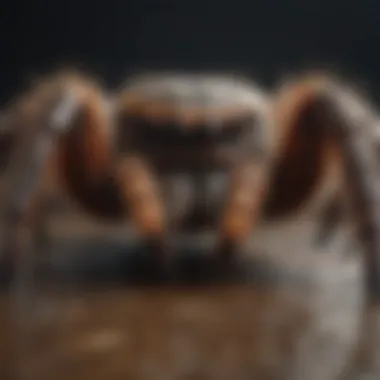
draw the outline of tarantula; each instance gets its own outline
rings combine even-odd
[[[121,219],[129,215],[152,249],[151,253],[159,264],[170,262],[173,251],[170,241],[172,234],[183,229],[217,228],[217,241],[214,252],[218,263],[229,263],[235,252],[263,218],[270,219],[283,217],[295,212],[319,197],[321,186],[329,185],[328,193],[334,204],[348,201],[355,218],[358,239],[364,246],[369,295],[378,295],[380,288],[380,218],[376,145],[377,114],[365,100],[339,79],[326,75],[305,75],[289,81],[271,94],[266,94],[249,81],[225,76],[193,74],[159,74],[133,78],[115,95],[107,96],[94,81],[78,73],[64,73],[47,78],[29,91],[10,111],[12,154],[8,168],[11,184],[7,197],[6,218],[11,229],[7,235],[8,250],[18,242],[13,232],[28,226],[38,227],[50,184],[56,184],[92,214],[100,218]]]

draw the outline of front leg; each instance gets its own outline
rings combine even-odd
[[[348,208],[352,224],[355,228],[355,236],[362,249],[364,256],[363,260],[367,295],[370,302],[379,303],[380,297],[380,208],[379,185],[380,185],[378,152],[376,133],[378,129],[379,117],[373,106],[363,97],[338,78],[330,77],[323,75],[300,77],[296,83],[285,89],[284,96],[288,99],[292,98],[292,90],[295,94],[300,91],[306,99],[291,106],[298,111],[302,111],[303,117],[309,122],[309,131],[321,136],[327,143],[332,145],[337,157],[341,161],[344,177],[344,184],[341,201],[347,201]],[[331,222],[328,217],[324,223]],[[327,229],[334,226],[327,224]]]
[[[252,230],[260,220],[262,210],[267,191],[268,170],[265,165],[253,159],[236,166],[232,173],[229,191],[227,195],[227,202],[222,217],[216,251],[217,258],[220,259],[222,264],[228,265],[233,257],[236,250],[239,246],[247,240]]]
[[[249,237],[252,230],[260,222],[266,197],[275,157],[274,121],[272,106],[267,102],[263,102],[260,108],[256,109],[249,122],[248,127],[239,140],[236,146],[236,158],[230,176],[226,202],[222,215],[216,246],[215,255],[222,270],[227,270],[234,258],[237,249],[242,246]]]
[[[149,249],[153,255],[153,263],[159,267],[163,265],[165,269],[172,255],[168,240],[167,227],[167,217],[163,199],[160,193],[160,189],[158,184],[158,180],[144,158],[138,155],[131,155],[123,160],[119,173],[119,179],[122,183],[123,194],[132,220],[145,240]]]
[[[2,212],[4,216],[2,234],[2,254],[11,278],[15,269],[24,267],[33,268],[28,263],[30,259],[34,262],[36,258],[41,258],[40,252],[46,250],[46,238],[45,219],[48,197],[44,190],[48,178],[51,173],[50,159],[54,157],[55,145],[59,137],[71,124],[71,120],[77,112],[79,104],[73,92],[63,90],[57,94],[55,103],[44,113],[34,115],[28,119],[28,125],[21,122],[18,126],[19,130],[15,134],[15,143],[5,177],[7,186],[3,195]],[[26,116],[21,114],[17,116]]]

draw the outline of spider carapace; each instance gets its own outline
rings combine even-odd
[[[153,244],[157,257],[162,261],[171,256],[170,238],[178,231],[207,227],[216,231],[215,258],[231,258],[236,248],[254,232],[254,227],[264,218],[276,218],[292,214],[319,197],[321,188],[327,184],[329,197],[345,199],[354,213],[359,239],[364,245],[367,276],[370,289],[379,289],[379,253],[378,232],[380,219],[376,143],[377,115],[364,98],[338,79],[325,75],[309,75],[297,77],[269,94],[265,93],[250,82],[233,77],[197,74],[158,74],[133,78],[118,92],[111,96],[105,95],[95,83],[82,75],[65,73],[48,78],[32,89],[10,112],[16,134],[9,170],[11,189],[8,193],[7,207],[13,219],[19,226],[41,217],[40,207],[47,195],[48,184],[55,183],[93,215],[103,218],[122,218],[129,215],[142,235]]]

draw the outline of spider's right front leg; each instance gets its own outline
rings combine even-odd
[[[168,240],[167,227],[167,217],[165,208],[158,181],[152,169],[146,160],[141,155],[131,155],[123,159],[119,173],[119,179],[122,183],[122,189],[132,221],[134,222],[139,232],[145,240],[150,256],[148,261],[152,263],[154,271],[159,270],[167,270],[171,262],[172,256],[171,248]]]
[[[252,231],[260,221],[267,192],[269,175],[267,167],[261,163],[250,160],[240,164],[234,169],[230,180],[231,183],[227,201],[220,227],[219,238],[215,253],[218,262],[223,270],[228,270],[228,268],[235,258],[236,252],[239,248],[249,237]]]

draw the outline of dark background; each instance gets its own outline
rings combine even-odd
[[[345,74],[370,86],[370,91],[380,100],[380,57],[378,53],[380,42],[380,0],[236,0],[232,1],[216,0],[191,1],[183,0],[124,0],[112,1],[70,0],[66,1],[50,0],[14,1],[4,0],[0,6],[1,50],[0,91],[0,102],[6,101],[33,75],[54,67],[61,62],[78,64],[105,79],[109,86],[114,86],[132,70],[139,68],[178,68],[243,70],[258,77],[263,84],[270,84],[281,75],[305,67],[326,65],[331,68],[343,70]]]

